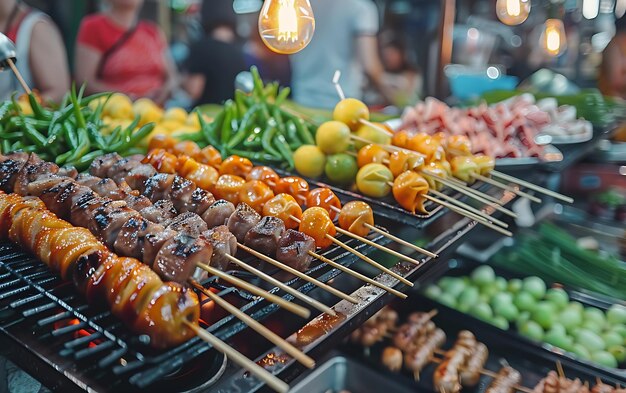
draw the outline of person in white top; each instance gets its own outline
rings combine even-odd
[[[32,9],[16,0],[0,0],[0,31],[16,43],[17,62],[16,66],[22,74],[27,84],[38,91],[44,101],[60,101],[69,88],[70,78],[66,52],[60,32],[49,17],[42,12]],[[15,91],[19,94],[24,92],[14,75],[10,72],[0,72],[0,100],[7,100]]]

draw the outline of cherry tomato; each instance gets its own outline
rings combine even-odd
[[[280,179],[276,184],[273,191],[277,194],[284,193],[288,194],[294,197],[298,203],[302,204],[306,202],[306,198],[309,192],[309,186],[307,182],[303,179],[299,177],[292,176],[288,176]]]
[[[325,188],[317,188],[310,191],[307,196],[306,201],[306,205],[308,208],[313,207],[321,207],[328,211],[331,220],[334,220],[337,215],[337,212],[341,210],[341,203],[339,199],[331,189]]]
[[[219,170],[220,175],[228,174],[237,176],[245,178],[252,169],[253,165],[249,159],[240,157],[236,155],[234,155],[225,159],[221,164]]]
[[[228,201],[236,205],[239,203],[239,192],[245,183],[246,183],[244,179],[238,176],[226,174],[219,177],[212,192],[216,199],[223,199]]]
[[[251,171],[247,174],[246,179],[247,181],[256,180],[262,181],[266,183],[271,187],[274,188],[280,179],[279,175],[271,168],[266,166],[256,166],[251,169]]]
[[[245,183],[239,191],[239,202],[247,204],[259,213],[262,213],[264,204],[275,196],[270,187],[264,182],[257,180],[253,180]]]
[[[302,209],[293,197],[288,194],[282,193],[276,195],[264,204],[263,209],[263,216],[271,216],[279,218],[283,220],[287,229],[297,229],[299,226],[299,222],[290,218],[293,217],[300,220],[302,216]]]
[[[324,249],[329,247],[334,243],[326,235],[333,237],[336,235],[336,230],[335,226],[326,210],[320,207],[313,207],[304,211],[302,215],[301,222],[298,230],[312,237],[315,241],[318,248]]]
[[[353,201],[346,204],[341,210],[338,221],[341,228],[357,235],[365,237],[369,234],[370,230],[365,224],[374,225],[374,220],[372,208],[367,203],[360,201]]]

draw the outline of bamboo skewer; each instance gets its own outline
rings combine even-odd
[[[438,255],[430,251],[418,246],[412,244],[385,231],[374,226],[368,223],[364,223],[362,224],[371,230],[400,244],[410,248],[422,254],[432,258],[437,258]],[[330,206],[332,210],[339,214],[342,210],[334,206]]]
[[[499,225],[504,228],[508,228],[508,224],[498,219],[493,217],[488,214],[465,203],[445,194],[440,192],[436,190],[430,189],[429,192],[441,199],[446,200],[462,208],[480,216],[487,220],[492,222],[495,224]]]
[[[377,130],[381,132],[390,137],[391,137],[395,134],[393,132],[379,125],[368,120],[363,119],[359,119],[359,122],[363,125],[365,125]]]
[[[239,247],[258,258],[289,273],[294,275],[321,288],[338,297],[348,301],[354,304],[358,304],[358,300],[340,291],[335,288],[305,274],[291,267],[273,259],[265,255],[242,244],[238,244]],[[330,309],[333,314],[334,316],[334,310]]]
[[[386,247],[378,244],[370,240],[358,235],[354,234],[339,227],[336,227],[337,232],[353,238],[373,247],[388,253],[398,258],[406,261],[415,265],[419,265],[421,262]]]
[[[313,368],[315,365],[315,361],[290,343],[270,330],[266,327],[227,301],[211,291],[201,286],[196,280],[190,280],[192,286],[198,290],[218,305],[239,319],[258,333],[308,368]]]
[[[360,252],[340,241],[329,234],[325,234],[325,237],[331,241],[345,250],[355,255],[367,263],[388,274],[402,282],[407,285],[412,287],[414,284],[400,275],[394,272],[377,262],[366,256]],[[291,219],[299,223],[300,221],[296,216],[290,216]]]
[[[480,180],[486,183],[513,193],[521,197],[523,197],[537,203],[541,203],[542,201],[541,199],[515,188],[499,182],[491,178],[478,174],[472,174],[472,177],[478,180]]]
[[[512,234],[511,232],[493,224],[490,222],[485,220],[481,217],[470,212],[464,210],[444,201],[442,201],[429,195],[423,195],[424,198],[441,205],[457,213],[465,216],[483,225],[488,227],[493,230],[510,237]]]
[[[519,185],[533,190],[563,201],[569,203],[573,203],[574,199],[570,197],[545,188],[523,180],[500,172],[495,170],[491,170],[491,175],[510,182],[515,183]]]
[[[245,263],[241,263],[241,261],[233,257],[229,257],[230,260],[241,267],[245,270],[255,275],[273,285],[322,312],[334,316],[337,314],[331,308],[305,294],[302,293],[267,274]]]
[[[306,319],[310,317],[311,311],[299,305],[290,302],[280,297],[270,293],[249,283],[246,281],[223,272],[218,269],[199,263],[198,267],[219,278],[243,289],[253,294],[264,298],[268,301],[272,302],[289,311]]]
[[[289,389],[289,385],[272,374],[221,340],[197,325],[187,321],[183,321],[198,337],[209,344],[217,350],[225,354],[228,358],[260,379],[275,391],[282,393],[286,393]]]
[[[402,299],[406,299],[407,295],[403,293],[385,285],[380,283],[373,279],[350,269],[319,254],[309,251],[309,255],[310,255],[331,266],[351,275],[356,278],[360,280],[382,289]]]
[[[11,58],[7,58],[6,61],[18,80],[18,81],[24,90],[28,95],[32,94],[31,90],[23,78],[23,77],[20,72],[15,65],[15,64]]]

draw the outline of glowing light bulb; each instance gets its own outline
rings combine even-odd
[[[549,54],[553,56],[557,56],[563,53],[567,47],[565,30],[563,22],[559,19],[548,19],[545,23],[545,28],[541,36],[541,43],[544,50]]]
[[[265,0],[264,4],[261,10],[258,23],[259,33],[264,43],[273,51],[282,54],[292,54],[298,52],[306,47],[310,42],[313,36],[315,29],[315,21],[312,9],[308,0]]]
[[[530,0],[496,0],[496,12],[497,16],[502,23],[509,25],[518,25],[524,22],[528,17],[531,7]]]

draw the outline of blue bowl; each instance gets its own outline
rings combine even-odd
[[[473,74],[460,75],[449,75],[448,78],[449,83],[452,94],[460,100],[467,100],[479,98],[483,93],[494,90],[514,90],[520,80],[514,76],[502,75],[495,79],[489,78],[487,75]]]

